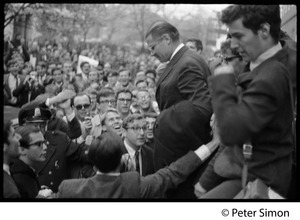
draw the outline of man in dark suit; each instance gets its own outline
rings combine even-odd
[[[145,118],[140,114],[131,114],[125,118],[123,122],[124,134],[124,144],[123,153],[126,154],[127,170],[135,170],[139,172],[141,176],[145,176],[154,173],[153,160],[153,149],[145,144],[146,138],[146,131],[147,127]]]
[[[209,123],[212,112],[211,100],[207,83],[207,77],[210,73],[209,69],[203,58],[180,42],[178,30],[170,24],[164,21],[157,21],[151,26],[146,35],[146,39],[151,55],[156,57],[162,63],[167,63],[167,66],[157,82],[156,99],[161,113],[158,117],[154,129],[154,140],[155,144],[154,153],[154,168],[157,170],[168,165],[185,154],[190,150],[194,150],[200,145],[209,141],[210,137],[210,130]],[[194,173],[186,182],[175,191],[167,193],[169,198],[196,198],[193,192],[193,185],[201,172],[196,175]]]
[[[108,198],[112,199],[123,198],[163,198],[166,190],[177,186],[207,158],[215,148],[217,146],[209,143],[200,147],[194,152],[191,151],[168,167],[166,167],[151,175],[143,177],[137,172],[135,171],[120,173],[121,161],[124,145],[120,136],[114,132],[108,131],[95,139],[89,149],[88,156],[97,171],[95,176],[85,179],[80,179],[66,180],[61,183],[57,195],[58,198]]]

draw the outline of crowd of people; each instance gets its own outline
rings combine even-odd
[[[228,37],[214,57],[207,61],[200,55],[203,49],[202,40],[191,38],[182,44],[177,28],[168,22],[160,20],[150,26],[145,36],[150,53],[135,57],[130,51],[118,49],[113,53],[107,46],[98,46],[90,50],[84,50],[79,54],[76,50],[68,51],[60,44],[47,43],[40,45],[35,41],[28,50],[20,35],[12,42],[6,39],[4,54],[4,105],[18,108],[17,120],[5,120],[3,132],[3,198],[31,198],[48,199],[71,198],[153,198],[182,199],[234,199],[247,183],[259,179],[281,198],[293,198],[294,189],[292,172],[296,164],[296,148],[294,127],[296,118],[296,43],[280,29],[281,22],[279,5],[231,5],[222,11],[220,19],[228,28]],[[247,170],[245,175],[245,154],[250,155],[247,159]]]

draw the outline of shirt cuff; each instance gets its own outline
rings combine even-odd
[[[82,137],[81,135],[78,139],[77,137],[77,143],[80,144],[86,141],[82,138]]]
[[[49,108],[49,100],[51,99],[47,98],[45,103],[47,107],[48,106]]]
[[[73,112],[69,115],[66,115],[67,121],[70,122],[74,119],[75,115],[75,111],[71,111]]]
[[[202,146],[198,148],[195,152],[196,155],[203,161],[209,157],[211,153],[207,147],[206,145],[202,145]]]

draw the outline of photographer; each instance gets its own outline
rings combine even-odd
[[[21,107],[25,104],[33,100],[39,95],[45,92],[45,89],[43,85],[38,82],[37,77],[37,72],[35,71],[31,71],[25,78],[23,82],[21,82],[17,88],[13,91],[13,96],[18,97],[19,101],[19,107]]]

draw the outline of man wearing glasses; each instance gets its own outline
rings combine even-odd
[[[11,167],[10,171],[12,176],[15,181],[20,193],[21,198],[37,198],[35,197],[44,198],[50,196],[53,192],[45,186],[41,186],[38,181],[36,172],[35,171],[38,167],[40,163],[46,161],[47,147],[44,137],[40,130],[35,127],[27,126],[17,128],[16,132],[20,134],[22,137],[20,141],[20,145],[19,150],[20,154],[19,158],[14,161]]]
[[[130,171],[135,170],[140,173],[141,176],[145,176],[154,173],[153,160],[153,150],[149,146],[145,145],[146,137],[146,133],[147,127],[145,118],[140,114],[132,114],[127,117],[123,120],[124,136],[124,142],[125,148],[123,149],[125,165],[125,170]]]
[[[91,99],[89,95],[85,93],[80,93],[75,96],[73,100],[73,104],[75,109],[75,114],[80,123],[81,127],[81,136],[77,139],[77,143],[87,142],[88,146],[91,142],[93,137],[94,138],[100,136],[100,135],[102,131],[101,121],[99,115],[95,115],[94,117],[91,117],[90,112],[91,114]]]
[[[115,94],[114,90],[108,87],[109,88],[102,88],[99,92],[99,93],[97,97],[97,105],[98,111],[102,119],[103,119],[103,117],[108,108],[114,108],[116,107],[116,103]]]
[[[44,185],[49,187],[53,192],[57,192],[58,187],[61,182],[65,179],[70,178],[70,174],[68,169],[70,168],[70,161],[73,161],[77,163],[84,163],[84,164],[89,162],[86,154],[87,146],[83,144],[79,144],[73,143],[66,133],[57,130],[53,130],[49,131],[47,128],[48,126],[48,122],[52,115],[48,108],[43,108],[39,107],[39,102],[33,101],[23,106],[20,111],[18,117],[20,126],[24,126],[25,129],[30,127],[34,127],[39,128],[44,138],[47,148],[46,160],[42,162],[34,169],[37,174],[40,185]]]
[[[131,114],[130,107],[132,103],[132,99],[133,95],[131,91],[126,89],[120,89],[122,90],[118,90],[116,94],[116,101],[117,99],[116,106],[117,110],[118,110],[122,120],[126,117]]]
[[[199,146],[210,141],[210,128],[209,124],[212,113],[211,99],[208,88],[207,82],[207,78],[211,73],[204,59],[196,53],[185,46],[180,41],[180,35],[176,27],[164,21],[156,21],[149,29],[146,34],[146,39],[151,55],[155,57],[162,63],[168,63],[157,83],[156,98],[161,114],[158,117],[154,129],[154,140],[155,144],[154,151],[154,167],[156,171],[170,164],[187,153],[190,150],[194,150]],[[207,164],[205,163],[191,176],[173,192],[168,192],[167,198],[196,198],[194,194],[193,184]]]

